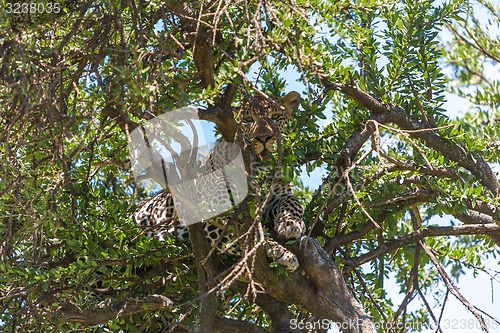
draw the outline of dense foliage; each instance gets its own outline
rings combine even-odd
[[[448,292],[459,298],[485,328],[488,317],[466,301],[455,284],[466,267],[485,271],[484,260],[500,254],[500,181],[492,168],[500,163],[500,87],[498,78],[488,74],[500,68],[499,7],[488,0],[415,1],[411,0],[307,1],[109,1],[61,1],[59,13],[0,11],[0,221],[0,331],[5,332],[158,332],[162,327],[181,332],[206,323],[220,331],[263,332],[289,328],[290,320],[340,319],[335,310],[309,303],[305,296],[315,283],[319,297],[326,294],[312,273],[325,269],[311,263],[306,272],[284,273],[279,267],[253,266],[252,274],[225,281],[232,258],[216,258],[208,286],[216,286],[217,294],[200,298],[199,260],[188,246],[169,239],[162,243],[143,236],[130,215],[147,193],[135,184],[130,169],[126,139],[133,128],[156,115],[187,105],[199,106],[204,119],[217,123],[218,135],[232,141],[235,123],[230,107],[237,104],[243,93],[279,96],[299,85],[304,100],[289,131],[283,134],[283,164],[306,208],[306,222],[311,234],[335,262],[349,290],[375,322],[388,324],[416,322],[438,325],[440,311],[429,306]],[[452,119],[444,103],[451,92],[471,102],[469,112]],[[311,172],[320,168],[326,172],[318,188],[298,180],[302,169]],[[400,288],[405,300],[397,305],[385,294],[389,276]],[[433,226],[433,216],[451,215],[454,224]],[[261,201],[245,203],[252,218]],[[287,83],[286,77],[297,77],[299,82]],[[285,292],[272,281],[281,281]]]

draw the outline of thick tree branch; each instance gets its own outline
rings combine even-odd
[[[277,332],[300,333],[301,331],[297,329],[291,329],[290,326],[291,320],[296,317],[288,310],[287,304],[278,300],[274,298],[270,295],[265,293],[257,293],[255,297],[255,303],[267,313],[270,317],[273,330]],[[245,283],[238,281],[232,282],[231,288],[236,289],[239,293],[243,294],[246,292],[248,285]]]
[[[171,9],[173,13],[179,17],[183,30],[188,33],[189,43],[193,51],[193,59],[204,88],[215,86],[214,75],[214,67],[213,52],[211,43],[213,35],[205,23],[201,21],[202,11],[197,15],[189,6],[189,2],[183,2],[175,0],[171,0],[167,2],[167,7]]]
[[[199,323],[195,324],[193,332],[206,333],[210,333],[214,331],[215,320],[217,307],[218,305],[216,293],[208,293],[209,290],[213,290],[215,286],[214,273],[212,258],[208,256],[209,252],[209,247],[201,223],[197,223],[188,226],[189,234],[196,262],[198,277],[198,283],[200,299],[199,319]]]
[[[467,213],[458,213],[454,214],[455,217],[464,223],[470,225],[491,225],[495,224],[500,227],[500,223],[498,219],[494,219],[494,218],[488,215],[469,209]],[[488,232],[487,235],[500,247],[500,229],[496,231]]]
[[[446,139],[441,137],[432,130],[425,131],[426,127],[419,121],[413,118],[404,110],[400,107],[395,107],[388,110],[394,123],[404,130],[418,130],[415,132],[411,132],[410,135],[420,139],[425,143],[427,147],[431,148],[439,152],[447,158],[453,161],[470,172],[487,188],[495,195],[500,195],[500,185],[496,176],[488,164],[481,155],[468,152],[465,148]]]
[[[364,127],[354,131],[345,143],[340,152],[340,156],[336,162],[336,166],[342,171],[346,169],[351,166],[355,156],[356,156],[363,145],[369,138],[373,134],[367,126]],[[382,113],[374,114],[369,117],[367,121],[371,120],[380,123],[387,123],[392,119],[386,114]]]
[[[193,58],[201,79],[202,86],[206,88],[215,86],[214,73],[214,68],[212,48],[210,42],[211,38],[207,28],[200,28],[200,31],[195,35],[197,36],[194,43],[193,52]]]
[[[361,305],[352,295],[337,267],[332,259],[324,250],[315,239],[304,237],[300,242],[299,246],[298,257],[301,266],[316,286],[317,303],[328,312],[328,316],[321,316],[324,318],[331,319],[345,327],[344,332],[349,333],[360,333],[375,332],[373,319],[366,314]]]
[[[255,277],[273,297],[289,304],[297,304],[302,306],[308,311],[321,318],[329,319],[342,324],[346,333],[360,333],[375,332],[373,321],[364,311],[360,305],[350,292],[335,264],[331,258],[313,238],[304,237],[294,245],[301,266],[309,278],[305,278],[297,272],[290,274],[289,278],[284,278],[271,269],[262,249],[256,259]]]
[[[387,113],[387,105],[379,101],[375,98],[366,92],[356,87],[345,84],[338,83],[329,81],[328,79],[321,75],[321,82],[325,87],[327,91],[332,90],[336,90],[341,92],[347,96],[354,100],[361,105],[370,110],[374,113]]]
[[[496,206],[490,205],[481,201],[477,200],[465,199],[465,202],[468,208],[487,215],[492,216],[490,217],[496,216],[495,220],[499,223],[500,223],[500,221],[498,215],[498,211],[500,208]]]
[[[346,266],[353,268],[402,247],[415,243],[427,237],[446,236],[452,236],[478,234],[483,234],[500,233],[500,226],[494,223],[486,224],[465,225],[455,226],[439,227],[431,226],[420,229],[402,237],[387,241],[376,249],[358,257],[352,259],[346,260]]]
[[[365,126],[354,131],[346,141],[339,154],[339,158],[335,162],[336,170],[338,170],[337,174],[332,176],[335,179],[329,180],[334,184],[342,175],[343,171],[351,167],[354,159],[362,147],[372,134],[372,132]],[[324,215],[330,214],[341,202],[344,198],[340,197],[329,204],[324,208]],[[373,114],[368,118],[379,123],[384,123],[389,120],[385,114]],[[314,202],[318,196],[322,194],[322,189],[324,185],[322,184],[316,191],[311,202]],[[312,159],[320,157],[311,156],[307,156],[306,159]],[[319,230],[315,231],[319,233]]]
[[[212,122],[216,124],[222,135],[224,139],[229,142],[233,142],[237,131],[238,125],[235,120],[230,106],[224,104],[227,102],[221,100],[222,107],[216,106],[211,107],[204,109],[198,109],[198,115],[200,119]]]
[[[221,318],[216,318],[214,327],[217,332],[224,333],[267,333],[267,331],[256,326],[248,322],[233,319]]]
[[[102,310],[84,310],[72,304],[64,304],[53,312],[50,317],[53,322],[78,322],[90,325],[97,325],[120,317],[124,317],[140,313],[156,310],[167,310],[173,307],[173,302],[165,296],[159,295],[152,295],[145,297],[143,301],[138,301],[126,300]]]

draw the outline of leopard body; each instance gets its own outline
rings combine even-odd
[[[245,137],[251,144],[253,151],[258,158],[264,161],[269,158],[268,154],[275,154],[275,144],[279,137],[279,133],[284,130],[293,119],[293,112],[298,106],[301,98],[297,92],[290,92],[278,101],[260,96],[242,100],[240,107],[236,110],[241,130]],[[270,188],[272,196],[264,214],[264,220],[272,227],[274,236],[279,239],[290,240],[301,238],[305,231],[305,225],[303,221],[304,210],[299,200],[295,197],[291,186],[277,182]],[[134,214],[137,226],[144,229],[147,236],[163,240],[169,235],[175,234],[178,239],[185,240],[188,235],[187,227],[181,226],[178,222],[178,217],[174,207],[174,203],[172,195],[166,191],[163,191],[142,202],[138,205]],[[240,249],[237,243],[232,242],[231,232],[224,232],[219,226],[227,225],[230,217],[222,215],[214,218],[210,223],[204,222],[204,229],[208,240],[211,246],[216,246],[219,251],[235,255],[240,254]],[[290,271],[298,269],[298,261],[295,255],[274,240],[268,240],[267,255]],[[213,165],[217,165],[227,159],[226,152],[216,146],[214,150],[207,158]],[[220,192],[216,188],[216,195]]]

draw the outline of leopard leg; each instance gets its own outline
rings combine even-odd
[[[144,229],[147,237],[151,238],[155,238],[161,241],[165,240],[174,228],[176,222],[177,216],[174,209],[174,204],[172,195],[166,191],[161,191],[154,196],[146,200],[139,204],[134,214],[137,227]]]
[[[274,230],[278,237],[288,240],[293,239],[299,239],[304,233],[306,228],[303,219],[303,215],[304,209],[299,200],[292,195],[283,197],[277,205],[275,209],[276,210],[274,218]]]
[[[241,256],[241,247],[239,243],[233,243],[231,235],[236,235],[233,229],[229,228],[226,230],[220,228],[208,222],[204,222],[204,230],[207,238],[211,247],[212,248],[217,247],[218,252],[236,256]],[[223,226],[230,223],[228,218],[224,217],[217,217],[217,223]]]
[[[266,246],[266,253],[268,257],[285,268],[287,270],[291,272],[295,271],[299,267],[299,263],[297,257],[291,252],[277,242],[272,240],[268,240]]]

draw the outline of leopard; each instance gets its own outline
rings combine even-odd
[[[235,111],[241,132],[257,160],[261,163],[266,163],[272,155],[277,153],[275,146],[280,135],[293,120],[294,111],[299,107],[301,98],[299,92],[291,91],[283,97],[276,99],[261,95],[246,98],[242,98],[240,105]],[[296,271],[299,266],[297,256],[280,244],[279,240],[292,241],[299,239],[304,235],[306,228],[303,217],[304,209],[300,201],[294,194],[292,184],[287,184],[279,180],[270,187],[271,198],[263,214],[263,223],[271,226],[273,239],[267,239],[266,250],[267,256],[290,272]],[[188,239],[188,228],[180,224],[174,206],[173,196],[168,190],[164,190],[138,204],[134,213],[136,226],[144,230],[147,237],[155,238],[161,241],[173,234],[177,239],[184,241]],[[241,255],[241,246],[230,238],[231,232],[223,232],[223,227],[229,225],[228,216],[218,216],[208,222],[204,221],[204,231],[209,244],[219,252],[236,256]],[[208,155],[207,159],[218,164],[226,153],[223,148],[218,149],[217,144],[213,151]]]

